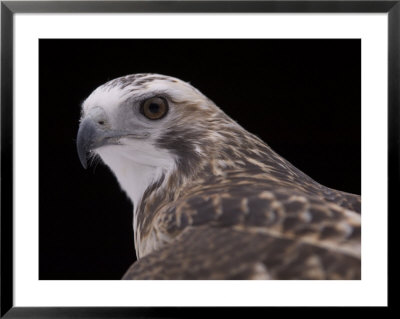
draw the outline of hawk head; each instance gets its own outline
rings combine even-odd
[[[83,166],[87,167],[89,158],[99,156],[108,167],[112,170],[122,187],[135,204],[139,202],[142,195],[149,185],[169,172],[178,168],[183,175],[192,175],[202,158],[211,152],[219,135],[216,125],[239,126],[222,112],[214,103],[191,85],[176,78],[155,74],[134,74],[112,80],[99,87],[82,103],[82,115],[77,140],[77,147],[80,160]]]

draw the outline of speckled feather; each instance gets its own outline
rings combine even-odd
[[[160,75],[140,74],[116,79],[105,84],[101,90],[123,89],[126,95],[141,95],[144,89],[150,91],[154,83],[170,84],[173,95],[164,87],[162,93],[172,104],[175,112],[152,142],[155,147],[169,152],[175,159],[174,169],[163,173],[148,186],[135,209],[136,222],[135,237],[139,258],[126,272],[123,279],[361,279],[361,196],[330,189],[316,182],[273,151],[268,145],[236,123],[211,101],[190,85],[177,79]],[[187,100],[184,94],[178,94],[180,89],[191,90]]]

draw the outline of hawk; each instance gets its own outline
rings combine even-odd
[[[326,279],[361,279],[361,196],[328,188],[318,183],[277,154],[264,142],[243,128],[198,90],[188,83],[173,77],[156,74],[132,74],[109,81],[92,92],[82,105],[82,113],[77,138],[77,150],[82,165],[86,169],[91,158],[99,157],[109,167],[132,202],[134,209],[133,218],[134,238],[137,260],[126,272],[122,279],[291,279],[295,280]]]

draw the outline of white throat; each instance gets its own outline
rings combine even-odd
[[[160,150],[152,147],[140,150],[127,145],[113,145],[99,148],[97,152],[106,165],[109,167],[116,177],[121,187],[126,193],[131,200],[134,206],[133,225],[135,240],[135,244],[136,252],[139,252],[139,245],[140,235],[137,227],[138,209],[144,193],[149,186],[160,179],[163,174],[167,177],[173,170],[175,166],[175,161],[173,157],[169,152]]]
[[[158,180],[162,175],[171,172],[175,165],[174,157],[169,152],[157,149],[154,147],[146,147],[146,149],[142,149],[128,145],[113,145],[99,148],[97,152],[105,163],[115,175],[121,187],[127,194],[134,205],[135,209],[139,206],[140,202],[145,191],[150,185]]]

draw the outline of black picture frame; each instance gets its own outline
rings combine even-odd
[[[36,307],[32,308],[14,307],[13,300],[13,140],[13,21],[15,13],[93,13],[110,12],[114,13],[125,12],[189,13],[210,12],[241,12],[252,13],[261,12],[280,13],[284,12],[345,13],[388,13],[388,19],[388,151],[389,167],[388,189],[389,211],[397,210],[395,200],[399,187],[399,149],[400,133],[398,125],[400,98],[400,1],[365,1],[358,1],[1,1],[1,301],[1,318],[103,318],[159,317],[176,318],[194,310],[190,308],[172,307],[168,308],[94,307],[83,308],[71,307]],[[229,308],[213,309],[214,315],[229,315]],[[281,311],[275,308],[252,308],[252,310],[270,312]],[[235,309],[235,315],[244,310],[247,314],[249,309]],[[196,309],[196,315],[202,314],[203,310]],[[317,308],[322,312],[325,308]],[[390,306],[390,297],[387,304]]]

